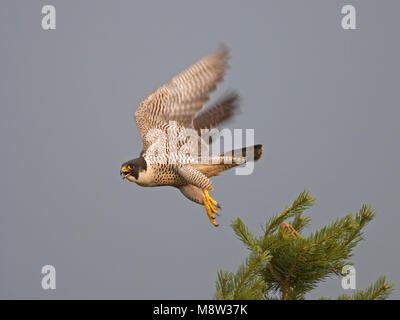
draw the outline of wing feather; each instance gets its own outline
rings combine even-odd
[[[236,92],[232,92],[222,98],[219,102],[203,111],[194,118],[193,123],[194,128],[200,133],[200,129],[210,129],[232,117],[238,108],[239,97]]]
[[[176,121],[181,127],[193,128],[193,120],[198,112],[203,108],[204,103],[209,100],[208,93],[215,89],[218,82],[222,80],[227,66],[227,60],[228,52],[225,47],[221,47],[216,51],[202,59],[173,78],[167,83],[152,93],[140,104],[135,113],[135,119],[141,135],[143,143],[143,150],[147,149],[146,135],[148,130],[159,127],[160,122]]]

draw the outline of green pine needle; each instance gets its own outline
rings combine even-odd
[[[315,203],[315,199],[309,191],[303,191],[294,202],[280,213],[270,218],[263,229],[263,234],[258,237],[251,232],[240,218],[237,218],[230,224],[239,240],[251,251],[248,256],[235,273],[219,270],[216,285],[216,299],[282,299],[304,299],[307,293],[316,288],[322,281],[334,276],[342,276],[341,272],[344,265],[351,264],[350,258],[356,245],[363,239],[363,229],[375,216],[375,211],[369,206],[365,205],[355,214],[349,214],[318,230],[305,237],[301,233],[309,224],[311,218],[303,216],[304,211],[309,208]],[[385,299],[393,292],[394,284],[387,282],[386,277],[381,277],[375,283],[365,290],[358,291],[353,295],[342,295],[337,299],[346,300],[368,300]]]

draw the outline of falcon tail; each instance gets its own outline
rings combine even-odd
[[[263,152],[263,146],[260,144],[249,147],[245,147],[241,149],[235,149],[235,150],[223,153],[219,156],[227,156],[242,157],[246,159],[246,163],[248,161],[256,161],[260,159]]]
[[[192,164],[193,167],[208,177],[217,176],[219,173],[227,170],[250,161],[256,161],[260,159],[263,152],[263,146],[260,144],[250,147],[245,147],[241,149],[234,149],[236,150],[226,152],[216,156],[210,156],[208,164]],[[220,163],[215,164],[216,157],[220,159]],[[228,161],[224,162],[224,158]]]

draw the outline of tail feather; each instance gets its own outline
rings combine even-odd
[[[260,144],[249,147],[245,147],[241,149],[237,149],[227,152],[220,154],[220,156],[231,156],[235,158],[236,157],[241,157],[246,159],[246,163],[248,161],[256,161],[260,159],[263,152],[263,146]]]
[[[192,164],[193,167],[208,177],[217,176],[219,173],[227,170],[250,161],[256,161],[260,159],[263,152],[263,146],[261,144],[250,147],[245,147],[241,149],[236,149],[228,152],[222,153],[217,156],[210,156],[207,163]]]

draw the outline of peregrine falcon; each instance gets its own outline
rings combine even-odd
[[[208,216],[213,226],[218,226],[215,220],[215,214],[218,215],[219,203],[212,198],[208,192],[214,189],[210,178],[224,171],[249,161],[257,161],[263,152],[262,144],[222,153],[218,155],[204,155],[203,150],[208,148],[211,140],[207,139],[201,134],[204,130],[213,128],[232,116],[237,107],[238,97],[234,92],[224,97],[217,103],[202,112],[203,105],[209,100],[209,94],[223,78],[227,65],[227,59],[228,53],[226,47],[221,47],[214,52],[183,71],[161,87],[149,95],[138,107],[135,113],[135,118],[142,140],[142,150],[140,157],[124,162],[121,167],[120,174],[123,178],[144,187],[171,186],[178,188],[186,198],[205,207]],[[182,132],[193,132],[198,141],[185,146],[188,137],[182,138]],[[165,136],[170,136],[175,133],[175,139],[165,139]],[[175,155],[171,156],[172,143],[174,145]],[[163,142],[160,150],[160,141]],[[202,153],[198,150],[199,145]]]

